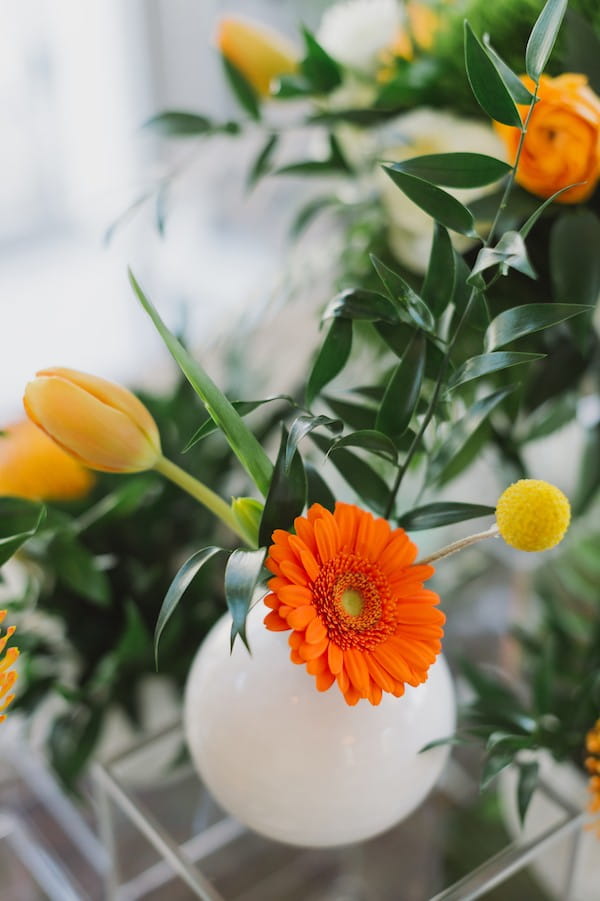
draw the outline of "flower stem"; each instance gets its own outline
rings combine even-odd
[[[238,523],[229,505],[218,495],[200,481],[186,472],[177,465],[165,457],[161,457],[153,468],[197,500],[209,510],[246,543],[250,543],[249,538]]]
[[[495,524],[487,530],[456,541],[440,549],[427,557],[418,560],[414,565],[430,564],[453,554],[480,541],[490,538],[499,536],[499,530],[497,524]]]

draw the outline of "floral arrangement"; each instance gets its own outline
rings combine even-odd
[[[528,475],[521,451],[528,439],[550,433],[573,416],[574,391],[597,392],[598,340],[592,325],[599,284],[590,243],[598,227],[593,194],[600,169],[600,102],[580,75],[544,76],[567,5],[566,0],[547,0],[527,41],[524,77],[467,23],[464,29],[464,55],[470,87],[491,140],[496,129],[508,147],[504,156],[461,150],[384,154],[383,176],[397,196],[431,220],[431,246],[423,278],[409,273],[387,243],[381,256],[372,252],[364,277],[335,296],[322,314],[326,332],[307,377],[303,399],[288,397],[275,462],[245,420],[265,401],[230,400],[166,326],[132,274],[132,289],[209,414],[211,424],[201,423],[192,443],[198,444],[212,428],[226,441],[247,476],[250,494],[228,502],[203,479],[192,477],[164,455],[159,428],[145,406],[127,390],[99,378],[64,368],[43,369],[25,391],[28,417],[68,453],[89,468],[114,473],[157,471],[190,494],[236,536],[242,546],[206,544],[184,562],[166,593],[155,628],[155,652],[184,592],[211,559],[225,556],[224,593],[232,618],[231,640],[246,640],[245,619],[268,570],[265,626],[287,633],[292,663],[304,666],[320,691],[340,690],[348,704],[379,704],[384,692],[400,697],[407,686],[422,683],[441,648],[444,619],[437,593],[425,587],[434,563],[481,540],[499,537],[521,551],[545,551],[560,542],[572,518],[569,502],[557,488]],[[289,164],[279,174],[321,174],[340,170],[352,181],[361,171],[349,165],[338,125],[385,120],[432,97],[453,31],[442,4],[434,11],[411,4],[398,34],[398,7],[389,1],[372,21],[387,34],[385,45],[371,29],[364,36],[364,57],[347,59],[329,42],[340,36],[339,10],[332,10],[317,37],[305,31],[305,56],[294,59],[279,41],[238,22],[224,24],[220,41],[231,83],[252,120],[262,119],[262,97],[319,99],[309,117],[328,129],[329,158]],[[436,499],[439,491],[479,455],[485,445],[495,448],[504,467],[521,477],[502,493],[496,506]],[[491,739],[487,777],[494,775],[524,747],[556,747],[544,733],[545,713],[535,708],[534,728]],[[423,557],[407,533],[483,517],[496,517],[494,526]],[[239,123],[215,124],[196,114],[165,113],[153,123],[174,134],[238,133]],[[584,479],[573,512],[578,517],[590,509],[598,488],[598,471],[580,464]],[[279,134],[268,126],[269,138],[252,170],[254,180],[270,169]],[[333,94],[357,83],[370,89],[364,106],[333,103]],[[571,741],[595,757],[595,713]],[[523,788],[523,816],[537,776],[524,766]],[[490,189],[487,214],[472,193]],[[360,357],[367,346],[376,358],[366,372]],[[363,1],[344,5],[344,15],[358,15]],[[596,762],[588,761],[593,793],[597,794]],[[23,544],[35,527],[9,537]],[[481,720],[476,734],[489,736],[490,722]],[[327,394],[333,381],[346,393]],[[344,489],[356,503],[338,500]],[[373,245],[368,242],[359,251],[364,258]],[[304,451],[309,436],[316,451]]]

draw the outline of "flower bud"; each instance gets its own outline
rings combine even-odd
[[[63,450],[29,420],[24,419],[0,430],[0,494],[38,501],[68,501],[81,498],[88,494],[94,483],[94,475]]]
[[[283,75],[295,73],[298,65],[298,57],[291,45],[278,33],[265,27],[232,17],[221,20],[218,31],[217,43],[221,53],[242,75],[261,96],[267,97],[270,93],[270,85],[273,79]]]
[[[28,417],[62,448],[86,466],[101,471],[126,473],[152,469],[161,457],[160,437],[156,423],[144,405],[127,389],[106,380],[67,368],[52,368],[38,372],[35,379],[26,386],[24,404]]]

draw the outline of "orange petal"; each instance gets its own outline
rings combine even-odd
[[[307,586],[309,581],[305,568],[289,560],[284,560],[281,564],[281,571],[284,576],[292,582],[298,585]]]
[[[324,671],[326,672],[319,673],[316,678],[316,686],[318,691],[323,692],[328,690],[334,684],[335,678],[333,674],[328,671]]]
[[[349,689],[350,683],[346,672],[343,668],[336,676],[337,683],[340,689],[344,694]]]
[[[322,642],[315,644],[311,644],[305,643],[299,647],[299,652],[305,661],[311,660],[322,655],[327,649],[330,639],[326,638]]]
[[[412,680],[413,676],[412,671],[404,659],[389,646],[389,642],[384,642],[373,649],[372,654],[376,662],[380,664],[392,677],[403,682]]]
[[[314,659],[306,661],[306,669],[309,674],[314,675],[318,675],[328,670],[326,654],[323,654]]]
[[[389,576],[410,565],[414,560],[418,551],[416,545],[411,541],[406,533],[401,528],[394,531],[391,539],[381,554],[377,562],[380,568]]]
[[[331,672],[337,675],[342,671],[343,665],[343,651],[337,645],[330,641],[328,648],[328,662]]]
[[[338,552],[339,546],[339,535],[333,519],[330,514],[330,519],[323,518],[316,521],[314,527],[314,533],[320,559],[323,564],[334,558]]]
[[[278,594],[282,602],[289,606],[298,608],[311,604],[313,599],[312,592],[307,588],[297,585],[291,585],[287,584],[278,589]]]
[[[368,699],[373,706],[378,706],[382,699],[382,688],[377,684],[371,681],[368,695],[367,694]]]
[[[303,607],[298,607],[292,610],[288,617],[287,617],[289,625],[293,628],[299,630],[304,630],[316,615],[316,610],[311,604]]]
[[[284,631],[289,629],[290,627],[286,621],[280,617],[278,613],[272,610],[264,619],[264,625],[271,631]]]
[[[297,649],[304,641],[304,637],[302,632],[293,631],[290,635],[288,639],[288,643],[291,648]]]
[[[302,542],[304,548],[309,551],[314,555],[317,550],[316,542],[314,536],[314,528],[311,522],[303,517],[298,517],[293,524],[296,532],[296,536],[290,536],[295,537]]]
[[[360,694],[354,687],[350,686],[346,692],[344,692],[344,696],[346,703],[350,706],[355,706],[361,698]]]
[[[327,629],[318,615],[309,624],[306,630],[305,637],[306,643],[313,644],[321,643],[328,635]]]
[[[299,653],[295,648],[290,651],[290,659],[293,663],[298,664],[303,664],[304,662],[303,658],[301,657]]]
[[[386,691],[391,692],[394,687],[395,681],[389,672],[382,666],[378,662],[374,657],[372,653],[365,652],[365,658],[370,675],[374,681]]]
[[[349,677],[350,681],[361,694],[361,696],[366,697],[369,689],[369,674],[365,660],[362,653],[354,649],[349,649],[344,652],[344,665]]]

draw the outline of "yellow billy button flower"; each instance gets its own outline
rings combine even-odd
[[[271,83],[275,78],[296,72],[298,67],[298,55],[292,45],[282,36],[269,28],[241,19],[232,17],[221,20],[217,35],[217,43],[221,53],[244,77],[261,96],[265,97],[269,96]]]
[[[15,695],[11,690],[16,682],[17,677],[17,673],[11,668],[19,656],[19,652],[17,648],[11,647],[4,653],[5,646],[15,632],[15,626],[10,626],[3,637],[0,629],[0,723],[7,719],[3,712],[14,699]],[[6,617],[7,610],[0,610],[0,625]]]
[[[127,389],[101,378],[70,369],[57,367],[43,370],[25,388],[24,405],[29,418],[62,448],[87,467],[102,471],[121,473],[138,472],[153,468],[161,457],[160,437],[156,423],[144,405]]]
[[[496,517],[499,533],[508,545],[523,551],[533,552],[547,550],[558,544],[564,536],[570,523],[570,505],[564,494],[556,487],[544,481],[529,479],[522,479],[508,487],[499,498],[496,509]]]

